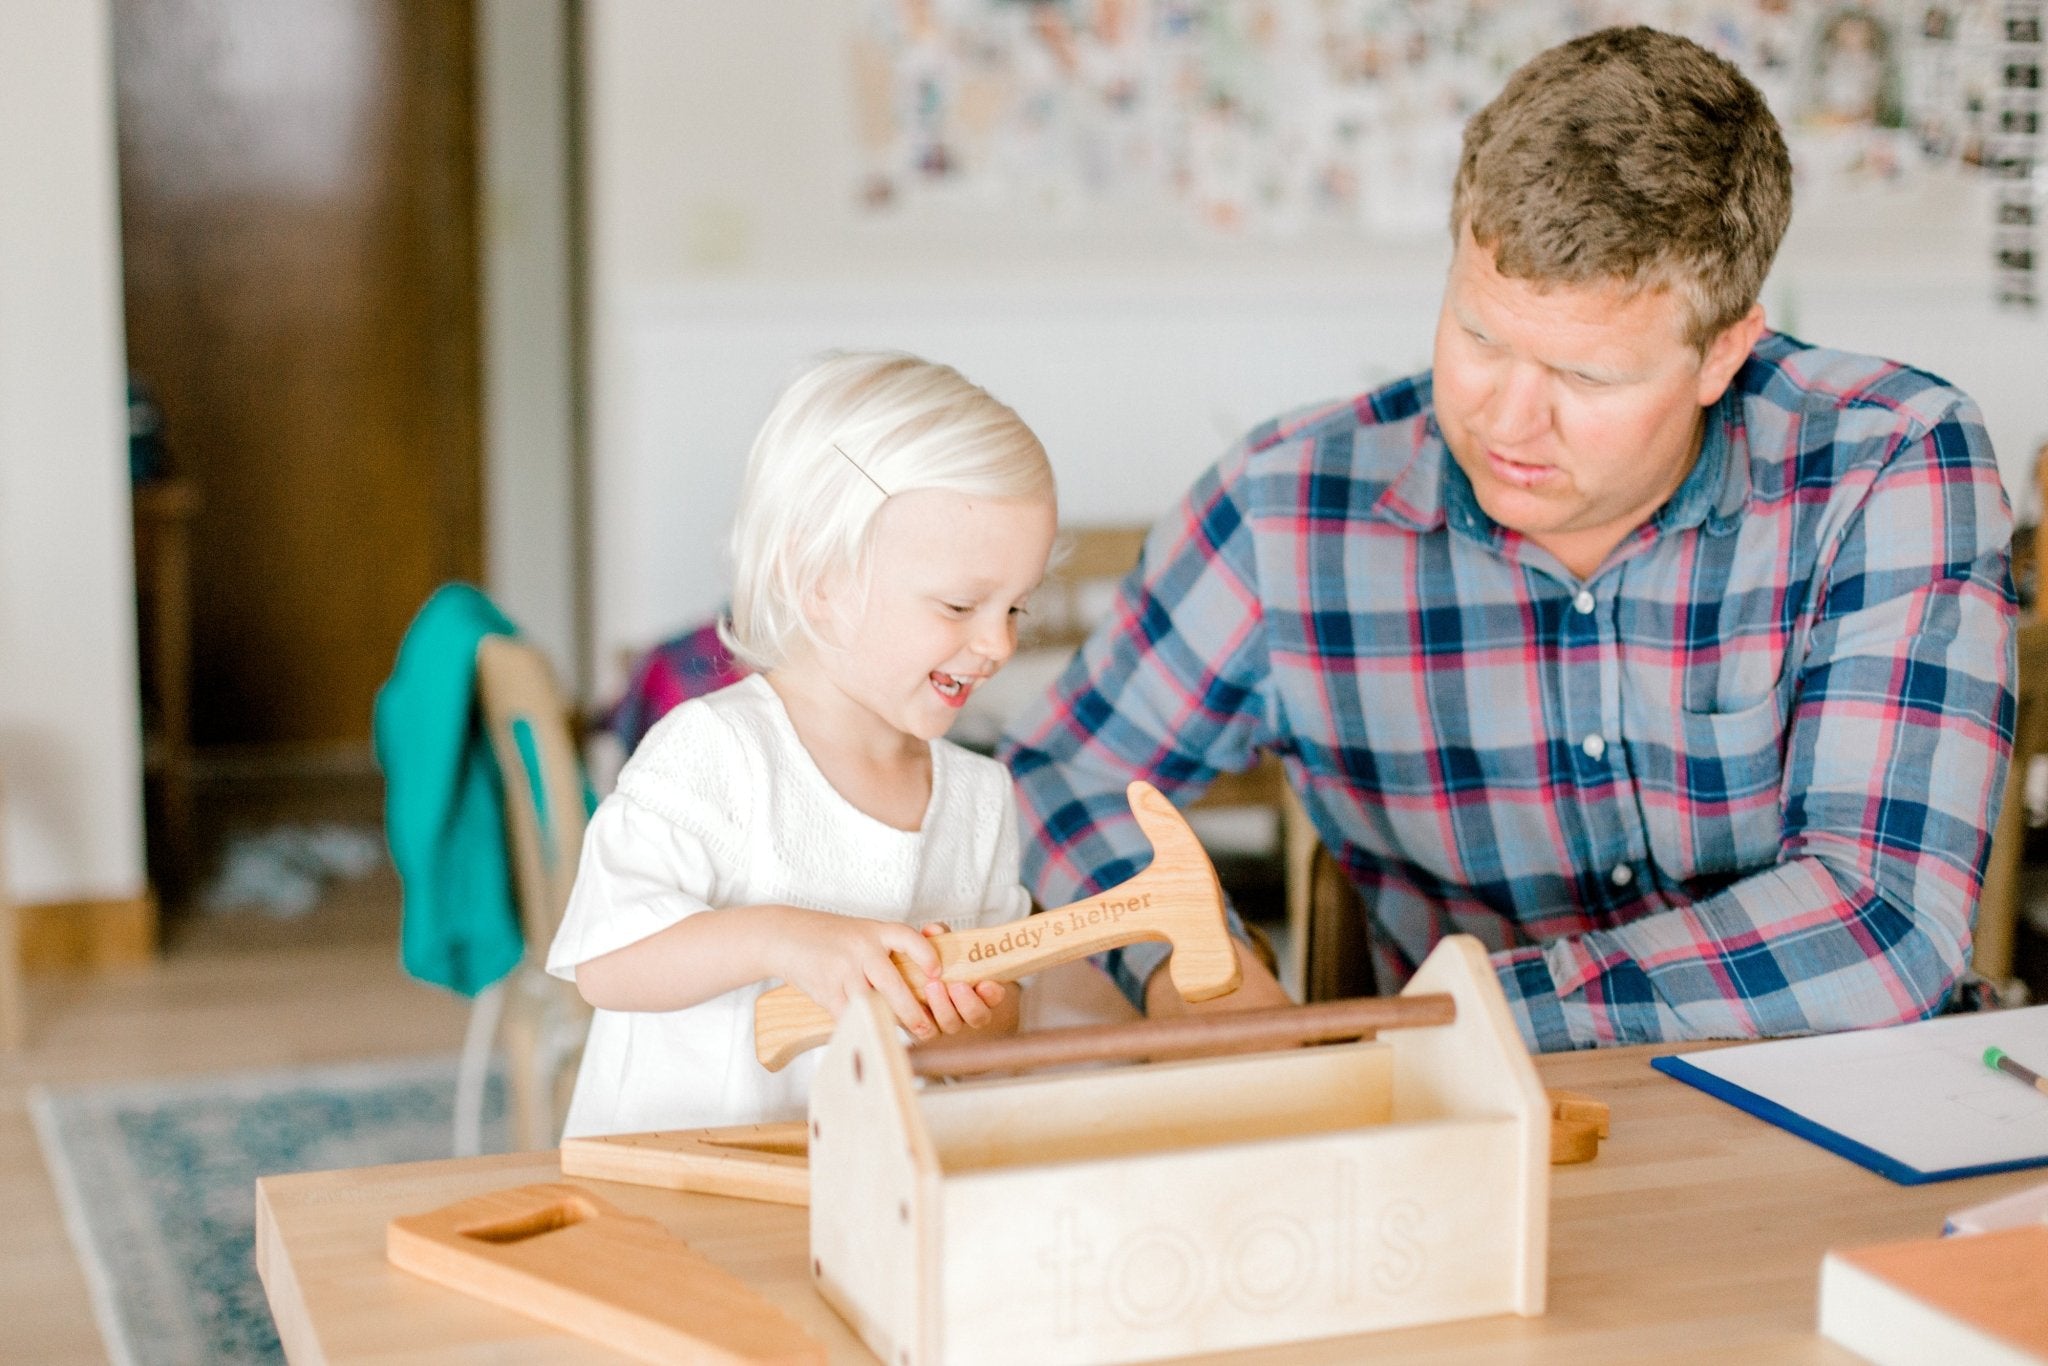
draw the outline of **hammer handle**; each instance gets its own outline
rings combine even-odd
[[[1154,906],[1148,873],[1142,873],[1125,884],[1079,902],[998,925],[948,932],[934,940],[944,981],[1015,981],[1056,965],[1149,938],[1173,943],[1180,918],[1169,905]],[[921,998],[926,980],[922,971],[898,954],[897,967]],[[1222,918],[1211,910],[1207,920],[1221,930]],[[1205,908],[1195,906],[1192,911],[1199,917]]]
[[[958,1076],[995,1071],[1016,1072],[1084,1062],[1155,1060],[1277,1050],[1309,1044],[1370,1037],[1380,1029],[1444,1025],[1456,1020],[1455,1000],[1445,993],[1412,996],[1359,998],[1313,1004],[1141,1020],[1128,1023],[1034,1031],[1008,1036],[947,1038],[912,1047],[908,1054],[912,1071],[919,1076]]]
[[[769,1071],[779,1071],[797,1056],[829,1039],[835,1023],[830,1013],[798,989],[781,985],[763,993],[755,1002],[755,1053],[760,1064]]]
[[[1149,938],[1171,941],[1169,907],[1152,907],[1146,872],[1109,892],[1057,909],[995,926],[948,932],[933,941],[941,963],[940,980],[948,982],[1012,981],[1057,965]],[[797,1055],[830,1039],[835,1022],[831,1014],[797,989],[786,985],[770,989],[755,1000],[756,1056],[767,1070],[778,1070]],[[915,996],[923,1002],[929,980],[923,969],[899,954],[891,956]],[[1213,934],[1225,935],[1219,914],[1207,911]]]
[[[947,933],[934,940],[944,981],[1013,981],[1053,966],[1143,940],[1163,940],[1174,948],[1166,967],[1171,981],[1186,1001],[1202,1001],[1234,991],[1241,982],[1237,956],[1226,927],[1222,893],[1211,862],[1179,811],[1150,784],[1138,779],[1126,788],[1132,815],[1154,849],[1153,863],[1126,882],[1073,903],[1001,925]],[[755,1001],[756,1058],[770,1071],[780,1070],[795,1056],[828,1040],[835,1024],[831,1014],[794,988],[783,986],[766,991]],[[919,1000],[923,1001],[928,978],[899,955],[895,964]]]

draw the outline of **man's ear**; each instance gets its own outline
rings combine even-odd
[[[1741,318],[1724,329],[1709,343],[1699,371],[1698,404],[1703,408],[1718,401],[1738,370],[1747,358],[1765,329],[1765,310],[1758,302]]]

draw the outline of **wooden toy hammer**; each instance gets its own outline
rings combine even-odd
[[[1052,966],[1144,940],[1163,940],[1173,947],[1166,969],[1183,998],[1192,1002],[1224,995],[1239,986],[1241,970],[1227,925],[1222,890],[1208,856],[1178,810],[1154,787],[1139,779],[1126,789],[1132,814],[1154,849],[1152,862],[1134,877],[1094,896],[1001,925],[946,933],[933,940],[944,981],[1013,981]],[[782,986],[763,993],[756,1002],[756,1056],[772,1072],[831,1036],[835,1020],[827,1011],[794,987]],[[923,970],[901,955],[893,955],[905,980],[922,1001],[927,979]]]

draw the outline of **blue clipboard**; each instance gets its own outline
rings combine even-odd
[[[1909,1186],[2048,1166],[2048,1153],[2013,1161],[1929,1171],[1921,1170],[1811,1120],[1785,1106],[1690,1064],[1682,1055],[1664,1055],[1650,1059],[1654,1069],[1882,1175],[1897,1184]]]

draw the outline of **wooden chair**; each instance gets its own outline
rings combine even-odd
[[[1300,941],[1302,1000],[1307,1003],[1379,995],[1372,953],[1370,926],[1362,898],[1334,856],[1318,840],[1311,850],[1306,880],[1306,907]]]
[[[2013,976],[2014,944],[2021,911],[2021,871],[2027,832],[2025,788],[2027,769],[2033,758],[2048,752],[2048,619],[2025,619],[2018,628],[2015,692],[2017,700],[2012,758],[2006,785],[2006,798],[1992,841],[1979,902],[1974,943],[1973,966],[1978,975],[2002,990]]]
[[[20,928],[16,905],[7,882],[4,858],[0,858],[0,1051],[12,1052],[22,1048],[26,1038],[24,990],[22,981]],[[0,832],[0,844],[4,844],[4,832]]]
[[[1142,524],[1103,524],[1072,527],[1062,532],[1059,550],[1039,591],[1033,596],[1024,647],[1070,650],[1078,648],[1107,609],[1116,587],[1137,563],[1149,527]]]
[[[496,635],[484,638],[477,651],[477,691],[504,788],[504,818],[525,945],[524,959],[509,977],[478,996],[472,1015],[458,1087],[456,1124],[458,1157],[478,1152],[483,1084],[493,1054],[501,1046],[507,1062],[514,1140],[520,1151],[555,1147],[592,1012],[573,985],[545,973],[545,956],[568,903],[587,817],[583,772],[571,723],[572,712],[540,651],[515,637]]]

